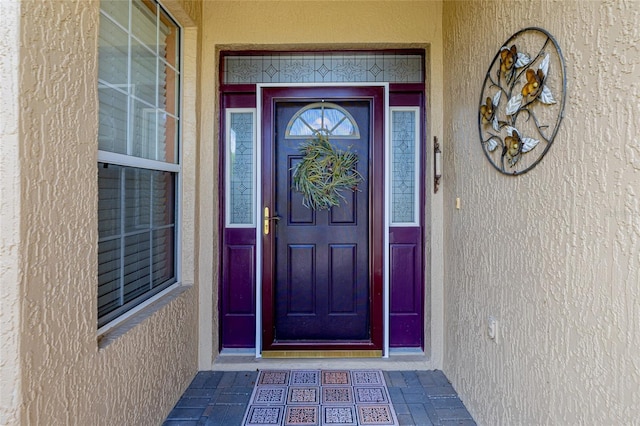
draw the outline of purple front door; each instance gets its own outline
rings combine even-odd
[[[382,169],[379,164],[383,150],[382,123],[375,123],[374,116],[382,114],[382,90],[378,88],[343,88],[337,89],[316,88],[295,90],[265,89],[263,118],[270,117],[263,131],[263,203],[278,220],[270,223],[271,232],[263,237],[264,256],[263,263],[263,350],[306,349],[320,350],[343,349],[380,349],[382,316],[381,305],[382,281],[377,271],[382,269]],[[321,104],[325,100],[347,111],[360,130],[358,138],[329,137],[331,144],[339,150],[350,150],[358,155],[357,168],[363,179],[355,192],[345,191],[346,202],[327,210],[313,210],[303,206],[301,194],[292,189],[293,169],[302,158],[299,148],[307,139],[286,136],[287,126],[298,111],[313,103]]]
[[[369,187],[368,180],[369,158],[369,101],[352,101],[335,103],[350,113],[360,130],[358,139],[342,139],[330,136],[330,142],[336,149],[344,151],[349,149],[358,156],[357,170],[365,178],[358,186],[358,191],[343,190],[346,200],[328,210],[313,210],[304,206],[302,195],[293,189],[293,168],[303,159],[299,147],[307,141],[303,138],[289,138],[285,137],[287,125],[296,113],[310,102],[284,102],[276,102],[276,115],[275,212],[281,216],[275,227],[275,342],[286,342],[304,340],[321,341],[366,341],[370,339],[369,320],[369,274],[368,213]],[[313,111],[320,115],[324,111],[320,106]],[[327,326],[340,322],[340,327]]]

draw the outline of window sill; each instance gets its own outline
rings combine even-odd
[[[178,282],[137,307],[133,310],[126,313],[99,329],[97,338],[99,350],[103,350],[113,342],[152,316],[163,308],[179,298],[194,285],[190,284],[186,284]]]

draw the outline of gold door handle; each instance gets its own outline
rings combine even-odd
[[[270,212],[269,207],[265,207],[264,210],[264,225],[263,227],[264,235],[268,235],[270,231],[270,221],[275,220],[279,220],[280,218],[276,215],[272,217],[270,216]]]

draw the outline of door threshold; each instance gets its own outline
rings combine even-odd
[[[441,365],[434,363],[424,354],[416,355],[402,355],[398,356],[392,354],[387,358],[284,358],[273,358],[255,357],[255,351],[250,355],[233,355],[229,354],[217,356],[210,368],[202,368],[203,370],[224,371],[254,371],[262,369],[294,369],[313,370],[329,369],[333,370],[348,369],[381,369],[387,371],[402,371],[423,370],[442,369]]]
[[[382,358],[382,350],[328,350],[324,351],[320,350],[262,350],[262,358],[292,358],[296,359],[305,358]]]

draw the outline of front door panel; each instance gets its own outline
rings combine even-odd
[[[369,184],[368,180],[369,162],[369,139],[370,101],[349,101],[337,103],[352,115],[360,129],[360,139],[329,138],[336,150],[350,150],[358,155],[357,169],[364,178],[355,192],[350,190],[342,191],[345,198],[340,205],[327,210],[313,210],[304,206],[302,195],[293,189],[293,170],[302,157],[299,147],[304,143],[305,139],[289,139],[285,137],[286,126],[297,111],[306,106],[309,102],[276,102],[276,154],[275,173],[276,212],[281,216],[275,228],[275,341],[361,341],[370,339],[369,306]]]

